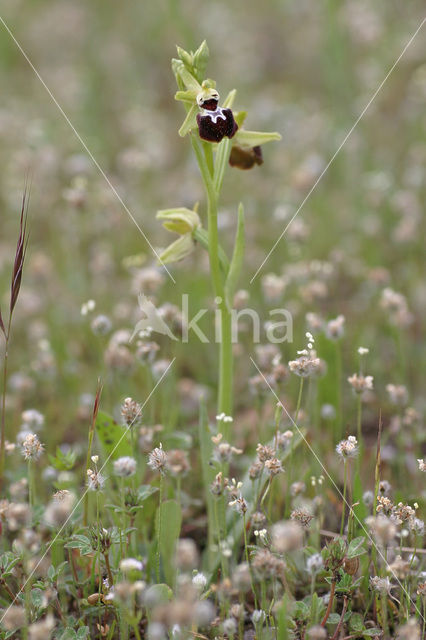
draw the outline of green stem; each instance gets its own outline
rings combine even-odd
[[[5,422],[6,400],[7,372],[8,374],[8,352],[11,322],[11,315],[9,318],[8,325],[5,337],[5,347],[3,369],[3,378],[2,399],[1,422],[0,447],[0,493],[2,492],[4,479],[5,455]]]
[[[285,513],[285,517],[288,518],[290,514],[291,504],[291,489],[292,479],[293,461],[294,449],[290,441],[290,451],[287,468],[287,479],[286,498]],[[301,376],[300,380],[298,396],[295,413],[294,422],[297,426],[303,393],[304,382],[304,378]]]
[[[342,438],[342,361],[341,344],[339,340],[335,341],[336,349],[336,378],[337,400],[336,432],[336,439]]]
[[[157,583],[160,583],[160,574],[161,556],[160,543],[161,539],[161,535],[162,519],[161,514],[163,495],[163,476],[160,472],[159,494],[159,498],[158,519],[157,524],[158,522],[157,531],[157,556],[156,573]]]
[[[256,610],[258,607],[257,601],[257,597],[254,585],[253,573],[251,565],[250,560],[248,549],[247,533],[246,528],[246,516],[244,513],[243,518],[243,531],[244,539],[245,555],[250,574],[251,586],[254,597]]]
[[[347,462],[348,461],[344,460],[344,482],[343,497],[342,514],[340,531],[340,535],[344,534],[343,533],[345,516],[346,506],[346,500],[347,478]]]
[[[362,399],[361,394],[357,394],[357,432],[358,448],[357,463],[356,461],[358,475],[360,472],[360,463],[363,452],[362,429]]]
[[[212,152],[211,145],[204,146],[204,153],[199,138],[194,134],[191,138],[192,146],[197,160],[207,196],[207,204],[209,255],[211,273],[214,292],[220,313],[221,332],[220,339],[218,395],[218,412],[232,415],[233,397],[233,365],[231,313],[226,304],[223,280],[220,267],[219,252],[219,242],[217,218],[219,193],[217,193],[214,185],[210,167],[212,160],[211,156]],[[225,440],[229,440],[229,423],[222,422],[221,427]]]

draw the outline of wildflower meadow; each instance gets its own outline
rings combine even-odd
[[[426,463],[424,218],[426,149],[426,14],[422,2],[276,0],[238,3],[167,0],[157,3],[17,1],[0,7],[0,214],[0,640],[394,640],[426,640],[426,554],[424,536]]]

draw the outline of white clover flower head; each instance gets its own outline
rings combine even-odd
[[[166,469],[167,461],[167,453],[163,450],[161,442],[160,446],[151,451],[148,457],[148,466],[154,471],[158,471],[161,473],[165,473]]]
[[[426,472],[426,461],[423,459],[417,459],[419,470],[422,472]]]
[[[349,383],[352,387],[355,393],[361,394],[365,391],[373,389],[373,376],[370,375],[364,376],[362,374],[358,374],[354,373],[351,377],[347,378]]]
[[[27,460],[38,460],[42,453],[44,449],[43,445],[40,442],[36,434],[29,433],[25,437],[22,443],[22,453],[26,461]]]
[[[204,589],[207,584],[207,579],[205,575],[201,572],[196,572],[193,577],[192,580],[192,584],[198,588],[203,589]]]
[[[321,366],[321,361],[316,355],[315,351],[308,352],[306,349],[296,352],[300,356],[295,360],[289,361],[288,364],[290,371],[296,375],[303,378],[313,375],[319,371]]]
[[[355,436],[350,436],[345,440],[340,441],[336,448],[337,453],[344,459],[357,457],[358,451],[358,445],[357,440]]]
[[[373,590],[376,591],[382,595],[387,595],[391,593],[392,585],[388,577],[383,578],[378,576],[373,576],[375,577],[370,577],[370,585]]]
[[[238,497],[228,503],[230,507],[233,507],[239,514],[243,516],[247,512],[248,508],[248,506],[247,501],[243,498],[241,494]]]
[[[121,409],[121,415],[124,421],[127,426],[132,426],[137,424],[141,421],[142,413],[142,406],[130,397],[127,397],[123,402]]]
[[[296,520],[284,520],[272,525],[271,532],[272,545],[278,552],[283,553],[296,550],[302,546],[304,534],[302,526]]]
[[[96,302],[92,299],[91,299],[81,305],[81,315],[84,316],[88,315],[91,312],[96,308]]]
[[[345,318],[342,314],[337,317],[329,321],[326,326],[325,331],[327,337],[332,340],[337,340],[344,336],[344,330]]]
[[[395,405],[402,406],[406,404],[408,400],[408,393],[407,389],[404,385],[386,384],[386,390],[389,396],[391,403]]]
[[[88,469],[87,472],[87,486],[89,491],[101,491],[103,488],[106,480],[104,476],[100,472],[96,470]]]
[[[409,519],[409,527],[412,532],[416,535],[421,536],[423,536],[425,528],[425,524],[424,521],[416,517],[413,517]]]
[[[119,567],[122,572],[125,573],[133,571],[139,571],[139,572],[143,571],[144,566],[142,562],[134,558],[126,558],[122,560],[121,561]]]
[[[114,461],[113,466],[115,475],[122,478],[134,476],[137,466],[136,460],[132,457],[128,456],[123,456]]]
[[[264,611],[260,609],[255,609],[253,612],[251,617],[252,621],[255,625],[261,623],[263,623],[266,617],[266,615]]]
[[[315,553],[308,557],[306,564],[308,572],[312,574],[319,572],[323,567],[324,566],[323,559],[320,553]]]
[[[22,412],[21,416],[23,423],[22,427],[29,431],[36,431],[42,428],[44,424],[45,420],[44,415],[36,409],[28,409]]]

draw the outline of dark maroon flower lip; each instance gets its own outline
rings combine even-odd
[[[254,166],[263,164],[263,159],[261,147],[257,146],[250,148],[245,148],[235,144],[232,147],[229,162],[230,166],[245,170],[251,169]]]
[[[197,115],[197,121],[200,138],[210,142],[220,142],[225,136],[231,138],[233,137],[238,129],[238,126],[235,120],[231,109],[223,109],[217,106],[216,109],[212,110],[208,113]]]
[[[216,111],[216,110],[218,106],[218,102],[215,98],[211,98],[206,100],[200,104],[200,107],[206,110],[212,111]]]

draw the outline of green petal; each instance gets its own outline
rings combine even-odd
[[[177,91],[175,95],[175,100],[190,103],[191,105],[195,103],[197,95],[197,92],[190,90],[186,90],[188,91]]]
[[[267,143],[273,141],[277,141],[281,140],[281,135],[277,132],[267,132],[247,131],[243,129],[239,129],[235,135],[233,140],[238,144],[249,147],[259,146]]]
[[[159,259],[159,263],[165,264],[180,261],[192,252],[194,248],[194,242],[190,233],[178,237],[178,239],[171,244],[160,254]]]
[[[167,230],[178,233],[180,236],[191,232],[201,225],[200,218],[196,212],[183,207],[179,208],[175,208],[158,211],[156,218],[163,221],[163,225]]]

